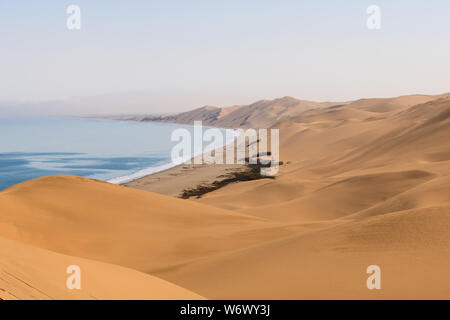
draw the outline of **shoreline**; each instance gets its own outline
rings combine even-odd
[[[120,183],[120,185],[141,190],[177,197],[181,197],[182,193],[186,190],[195,188],[201,185],[211,184],[215,181],[222,179],[231,172],[243,170],[247,164],[232,164],[232,165],[209,163],[195,164],[195,159],[211,151],[206,151],[185,160],[183,163],[177,165],[172,163],[166,165],[167,168],[126,182]],[[225,149],[228,145],[220,147]]]
[[[172,163],[174,162],[170,162],[170,163],[163,164],[158,166],[150,167],[143,169],[142,169],[131,174],[126,176],[122,176],[115,178],[110,179],[105,182],[121,185],[128,183],[141,179],[147,176],[168,170],[169,170],[179,165]]]
[[[201,185],[208,185],[213,183],[214,181],[223,180],[232,172],[241,171],[246,168],[246,164],[237,164],[233,165],[219,164],[192,164],[185,163],[169,168],[162,171],[156,172],[134,180],[120,184],[120,185],[132,188],[166,195],[180,198],[182,194],[185,190],[196,188]]]
[[[109,180],[107,182],[142,190],[181,198],[184,191],[194,189],[206,185],[208,186],[217,182],[221,182],[227,179],[233,173],[244,172],[248,167],[248,163],[240,164],[225,164],[207,163],[195,164],[195,158],[201,157],[214,151],[205,149],[200,153],[191,157],[180,164],[169,163],[160,166],[147,168],[130,175]],[[230,145],[236,143],[238,136],[235,136],[232,142],[225,141],[225,144],[221,146],[225,155],[225,148]],[[204,126],[202,128],[213,128],[221,130],[231,129],[236,131],[240,128],[223,128]],[[161,170],[150,172],[156,168],[161,168]],[[130,122],[136,120],[126,120]],[[141,174],[149,172],[143,175]]]

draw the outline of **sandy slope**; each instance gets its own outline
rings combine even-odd
[[[428,205],[448,203],[449,188],[445,177],[450,174],[450,99],[446,98],[415,106],[386,117],[379,117],[375,120],[371,115],[361,116],[361,111],[348,108],[314,111],[308,112],[281,124],[281,159],[287,164],[282,166],[278,178],[273,181],[256,181],[238,185],[231,185],[205,196],[200,202],[257,216],[278,220],[302,221],[340,218],[377,205],[406,192],[423,184],[425,188],[436,185],[430,192]],[[406,205],[398,206],[398,211],[413,208]],[[343,113],[347,120],[342,122]],[[416,200],[420,196],[415,194]]]
[[[152,276],[119,266],[59,254],[49,251],[21,244],[17,242],[0,238],[0,299],[6,300],[27,299],[202,299],[202,297],[182,288]],[[65,284],[69,276],[66,272],[69,265],[76,265],[80,267],[81,273],[81,290],[69,290]]]
[[[450,94],[446,94],[438,95],[409,95],[392,98],[365,99],[361,99],[348,104],[348,107],[363,110],[380,113],[390,112],[394,111],[394,112],[416,105],[421,104],[443,98],[450,97]]]
[[[278,240],[195,263],[159,275],[211,298],[266,299],[407,299],[450,299],[450,279],[449,275],[450,259],[450,207],[438,207],[396,213],[356,222],[351,222]],[[381,290],[369,291],[366,286],[366,268],[370,265],[378,265],[381,269]]]
[[[170,197],[110,184],[89,179],[69,176],[52,176],[33,180],[15,186],[0,193],[0,235],[61,253],[123,265],[147,272],[168,267],[219,252],[233,249],[253,243],[256,239],[235,235],[243,230],[272,227],[274,224],[260,219]]]
[[[239,290],[239,298],[425,298],[450,298],[450,279],[448,269],[450,258],[449,228],[450,224],[450,99],[444,96],[428,102],[429,96],[400,97],[401,103],[391,102],[385,109],[363,108],[353,105],[337,108],[309,111],[278,124],[281,130],[281,159],[286,162],[275,181],[256,181],[232,185],[213,192],[196,201],[242,213],[297,225],[297,233],[283,240],[271,241],[232,253],[227,253],[206,261],[200,261],[160,275],[181,285],[216,298],[231,297]],[[375,294],[365,288],[365,266],[378,263],[387,272],[385,289]],[[213,286],[206,279],[217,278],[219,274],[223,277]],[[232,272],[237,264],[240,272]]]

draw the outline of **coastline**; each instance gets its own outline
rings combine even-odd
[[[181,197],[183,191],[193,189],[205,185],[209,185],[217,181],[224,181],[232,172],[241,172],[247,170],[247,164],[194,164],[194,158],[200,157],[211,152],[213,150],[203,150],[203,152],[185,160],[182,164],[167,163],[156,167],[150,167],[127,176],[111,179],[107,182],[141,190],[177,197]],[[229,129],[236,130],[240,128],[222,128],[210,126],[202,126],[207,129],[214,128],[221,130]],[[232,142],[227,143],[219,148],[225,149],[228,145],[233,144],[237,141],[237,135]],[[137,121],[135,120],[118,120],[121,121]],[[180,125],[180,123],[169,123],[175,125]],[[152,123],[159,123],[156,121],[148,121]],[[166,122],[158,122],[161,123],[168,123]]]
[[[245,164],[233,165],[201,164],[189,164],[185,163],[138,178],[128,182],[121,183],[121,185],[136,189],[158,193],[175,197],[180,197],[184,190],[195,188],[200,185],[209,184],[221,179],[226,175],[236,171],[243,170],[246,166]]]
[[[193,155],[192,157],[186,158],[184,162],[180,164],[176,164],[172,162],[166,163],[160,165],[142,169],[128,175],[118,177],[107,180],[106,182],[114,184],[129,186],[148,191],[157,192],[158,188],[150,187],[146,188],[142,188],[142,185],[149,186],[149,179],[145,179],[153,175],[157,175],[161,179],[166,176],[164,172],[169,171],[174,175],[183,177],[185,170],[179,169],[189,165],[192,170],[197,170],[205,165],[190,165],[186,163],[190,160],[193,162],[195,158],[211,152],[213,150],[203,150],[203,152]],[[109,121],[133,122],[158,124],[178,126],[180,125],[193,127],[192,124],[172,122],[156,121],[142,121],[129,119],[92,117],[86,119],[91,119]],[[216,176],[227,173],[229,169],[243,168],[243,165],[236,165],[238,166],[233,166],[220,170],[217,169],[212,171],[220,173]],[[224,128],[212,126],[201,126],[205,130],[212,128],[222,130],[231,129],[236,130],[240,128]],[[189,183],[185,186],[189,188],[197,186],[198,184],[194,186]],[[167,191],[162,194],[167,194],[172,195],[174,192]],[[201,174],[199,178],[201,183],[205,181],[200,177],[204,176]],[[226,143],[219,148],[225,148],[228,144],[225,142]],[[237,136],[230,144],[236,142]]]
[[[124,184],[128,183],[141,179],[150,175],[169,170],[177,166],[177,165],[171,162],[169,163],[163,164],[158,166],[150,167],[143,169],[131,174],[107,180],[106,182],[114,184],[124,185]]]
[[[167,166],[164,169],[150,173],[146,175],[120,183],[119,184],[125,186],[146,191],[162,194],[175,197],[181,197],[184,190],[193,189],[203,185],[209,185],[217,181],[223,180],[231,173],[246,170],[247,164],[209,164],[205,163],[199,164],[195,164],[195,159],[211,151],[206,151],[189,159],[181,164],[170,163],[159,167]],[[225,149],[227,145],[220,147]]]

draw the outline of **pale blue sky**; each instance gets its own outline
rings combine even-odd
[[[299,98],[314,100],[347,100],[362,97],[393,96],[412,93],[441,93],[450,91],[450,1],[446,0],[318,0],[314,1],[236,0],[209,1],[191,0],[174,1],[92,0],[50,1],[0,0],[0,100],[41,100],[115,94],[147,93],[155,98],[146,106],[131,107],[127,112],[177,111],[205,104],[227,105],[249,103],[259,99],[290,95]],[[69,4],[79,5],[82,13],[82,27],[80,31],[69,31],[66,27],[66,9]],[[368,30],[366,8],[372,4],[380,5],[382,12],[382,30]]]

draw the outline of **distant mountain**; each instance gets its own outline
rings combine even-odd
[[[147,121],[186,124],[193,124],[193,122],[201,120],[204,125],[222,127],[269,127],[283,118],[296,116],[308,110],[324,108],[343,104],[342,103],[322,102],[323,103],[296,99],[291,97],[285,97],[272,100],[262,100],[249,105],[222,108],[210,106],[206,106],[189,111],[170,115],[123,116],[115,119],[122,120]]]
[[[152,115],[130,116],[115,117],[114,119],[141,121],[164,122],[171,123],[188,124],[192,125],[194,121],[202,121],[204,125],[220,127],[265,128],[271,127],[286,120],[293,119],[304,114],[309,117],[333,110],[337,111],[333,116],[342,112],[346,113],[350,110],[354,110],[353,114],[356,115],[355,111],[359,111],[359,116],[363,116],[362,112],[369,112],[374,116],[378,115],[382,116],[386,116],[408,108],[412,106],[425,103],[439,99],[450,97],[450,93],[438,95],[409,95],[391,98],[375,98],[363,99],[347,102],[317,102],[297,99],[290,97],[285,97],[272,100],[261,100],[249,105],[237,106],[222,108],[210,106],[206,106],[189,111],[180,113],[165,115]],[[344,107],[346,111],[338,111]],[[341,115],[344,119],[348,115]]]

